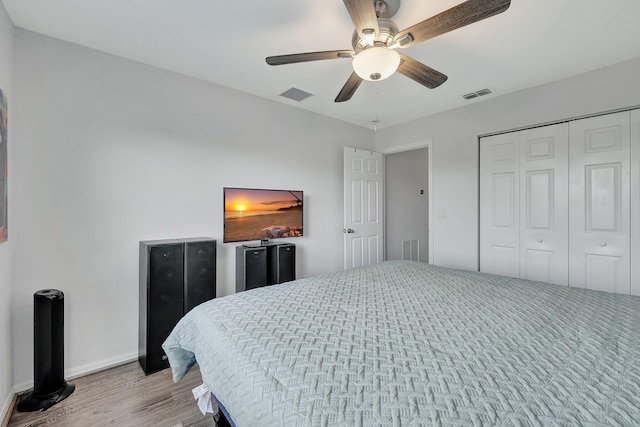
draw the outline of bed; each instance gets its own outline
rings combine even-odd
[[[176,382],[197,362],[203,380],[237,427],[254,426],[599,426],[640,426],[640,298],[445,268],[409,261],[390,261],[373,266],[327,274],[214,299],[192,310],[181,320],[163,345],[172,368]]]

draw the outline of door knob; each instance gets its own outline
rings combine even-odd
[[[354,230],[349,228],[350,229],[343,229],[343,232],[346,233],[351,234],[356,232]]]
[[[542,243],[543,241],[543,239],[542,238],[538,238],[537,241],[538,243]]]
[[[601,247],[606,247],[607,245],[607,243],[605,242],[603,242],[601,243],[600,244]]]

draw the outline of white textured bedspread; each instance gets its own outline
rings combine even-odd
[[[479,273],[460,271],[411,262],[393,261],[370,267],[322,275],[215,299],[194,309],[181,320],[163,346],[169,357],[176,382],[197,359],[203,380],[230,413],[237,427],[302,426],[640,426],[640,298],[551,285]]]

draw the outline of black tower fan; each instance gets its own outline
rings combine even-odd
[[[45,410],[69,396],[75,389],[75,385],[64,380],[64,295],[62,291],[51,289],[37,291],[34,295],[34,387],[20,396],[17,406],[18,411],[27,412]]]

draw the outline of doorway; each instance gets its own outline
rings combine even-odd
[[[429,179],[430,151],[429,146],[386,154],[385,159],[385,226],[386,260],[412,260],[428,263],[432,258],[429,253],[430,244],[429,227],[430,220],[429,191],[430,184]]]

